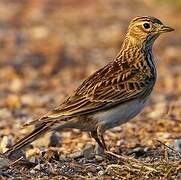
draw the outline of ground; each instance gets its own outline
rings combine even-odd
[[[20,1],[0,0],[0,98],[0,151],[3,152],[26,134],[32,130],[28,128],[22,129],[23,124],[45,113],[59,104],[88,76],[111,60],[119,50],[129,22],[132,18],[138,15],[149,15],[157,17],[170,26],[174,28],[174,32],[163,35],[154,45],[154,51],[158,72],[158,78],[157,83],[149,103],[142,113],[130,122],[107,132],[105,138],[110,151],[116,153],[117,156],[109,155],[105,156],[93,155],[95,143],[87,133],[83,133],[77,130],[70,130],[55,134],[50,141],[50,134],[36,142],[21,154],[26,155],[25,159],[12,160],[0,155],[0,176],[3,180],[7,178],[42,179],[153,179],[181,179],[181,109],[181,59],[181,25],[180,21],[181,15],[181,6],[180,1],[172,0],[151,1],[141,0],[124,1],[118,0],[53,0],[42,0]],[[49,147],[49,143],[54,143],[56,147]]]

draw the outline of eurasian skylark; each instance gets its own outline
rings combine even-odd
[[[137,17],[132,20],[128,28],[128,30],[120,51],[116,57],[108,64],[94,73],[79,86],[73,94],[55,109],[38,119],[28,124],[35,124],[36,128],[29,134],[17,142],[12,148],[5,152],[7,156],[30,143],[48,131],[52,130],[56,131],[60,131],[65,128],[75,128],[90,132],[92,136],[100,146],[105,150],[107,149],[104,140],[103,135],[105,131],[126,122],[134,117],[142,110],[150,96],[156,80],[156,70],[152,50],[152,45],[159,35],[163,33],[173,31],[174,29],[164,25],[160,20],[154,17],[144,16],[146,17]]]

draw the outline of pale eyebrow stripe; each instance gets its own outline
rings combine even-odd
[[[142,21],[146,21],[154,23],[163,24],[161,21],[153,17],[137,17],[135,20],[134,18],[132,22],[136,22],[137,20],[137,22]]]

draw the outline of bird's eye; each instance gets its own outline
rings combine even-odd
[[[150,28],[150,24],[148,23],[144,23],[143,25],[145,29],[149,29]]]

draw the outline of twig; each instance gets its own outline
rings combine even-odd
[[[136,168],[144,168],[150,171],[152,171],[156,172],[158,171],[154,168],[149,165],[151,164],[144,163],[139,160],[136,159],[132,157],[126,156],[122,156],[108,151],[106,153],[113,156],[114,157],[115,157],[123,161],[131,163],[130,164],[130,165]]]
[[[181,157],[181,153],[172,148],[159,140],[155,140],[164,146],[171,150],[180,157]]]
[[[23,159],[23,156],[21,156],[21,157],[9,164],[9,166],[12,166]]]

